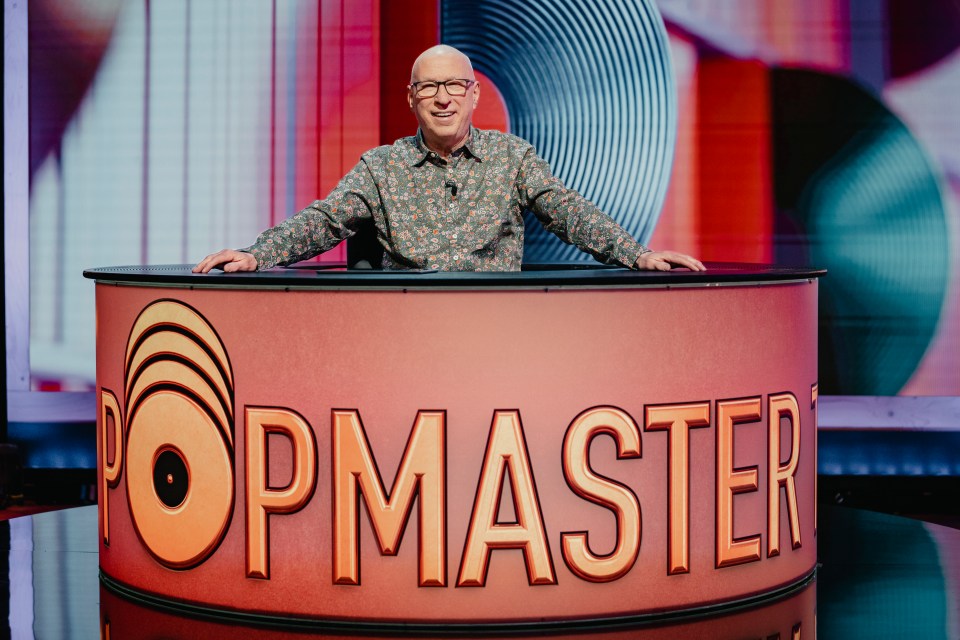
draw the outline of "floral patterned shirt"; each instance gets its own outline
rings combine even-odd
[[[383,269],[433,269],[449,271],[513,271],[521,269],[524,236],[523,211],[530,210],[549,231],[605,263],[632,268],[638,256],[646,251],[628,232],[577,192],[565,187],[527,141],[500,131],[472,129],[468,142],[445,159],[426,148],[420,134],[368,151],[325,200],[315,201],[299,213],[262,233],[248,250],[257,260],[259,270],[300,261],[328,250],[354,234],[361,220],[372,218],[384,250]]]

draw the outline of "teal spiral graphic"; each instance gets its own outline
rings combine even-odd
[[[465,52],[478,70],[489,77],[501,93],[508,112],[512,132],[532,143],[566,185],[581,192],[643,243],[651,236],[666,196],[676,137],[677,102],[665,26],[652,0],[625,2],[610,0],[549,0],[526,4],[497,0],[452,1],[441,4],[441,41]],[[525,262],[591,260],[589,256],[563,243],[530,218],[525,238]]]
[[[902,121],[870,91],[848,79],[810,70],[779,68],[772,71],[775,193],[778,214],[778,262],[803,261],[828,270],[820,289],[819,381],[821,393],[848,395],[889,395],[898,394],[914,373],[936,334],[948,289],[951,257],[947,211],[937,171],[925,150]]]

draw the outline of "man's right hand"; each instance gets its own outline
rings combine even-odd
[[[216,268],[222,268],[224,272],[255,271],[257,268],[257,260],[252,254],[240,251],[228,249],[224,249],[216,253],[209,255],[196,265],[193,269],[193,273],[207,273]]]

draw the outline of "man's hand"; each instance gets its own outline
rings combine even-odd
[[[192,269],[193,273],[209,273],[212,269],[220,267],[225,272],[255,271],[257,267],[257,260],[252,254],[234,250],[226,249],[210,255],[205,258]]]
[[[694,271],[705,271],[706,269],[702,262],[690,256],[676,252],[668,251],[649,251],[640,255],[635,262],[635,268],[642,270],[657,270],[664,271],[671,270],[672,267],[684,267]]]

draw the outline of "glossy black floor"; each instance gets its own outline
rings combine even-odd
[[[913,519],[845,507],[821,506],[818,539],[820,566],[813,580],[775,599],[710,617],[689,618],[642,625],[620,625],[597,629],[564,629],[564,638],[595,637],[603,639],[730,638],[913,638],[957,640],[960,636],[960,530]],[[5,625],[0,625],[0,637],[27,638],[132,638],[177,640],[189,638],[306,638],[304,629],[243,627],[214,619],[192,618],[136,604],[105,589],[99,582],[96,540],[97,522],[96,505],[16,518],[0,524],[0,575],[4,576]],[[341,628],[334,637],[349,637],[351,631]],[[441,629],[431,635],[446,636]]]

